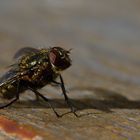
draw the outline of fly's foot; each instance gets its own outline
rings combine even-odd
[[[63,115],[59,115],[54,109],[54,112],[57,118],[61,118],[62,116]]]
[[[75,112],[78,110],[68,99],[67,103],[70,108],[72,113],[77,117],[79,117],[79,115]]]

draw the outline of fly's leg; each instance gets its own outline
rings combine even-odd
[[[67,96],[65,88],[63,79],[61,75],[60,74],[60,79],[61,83],[60,84],[62,91],[63,94],[66,102],[70,108],[72,113],[77,117],[79,117],[76,113],[76,109],[75,108],[72,104],[68,96]],[[57,83],[57,82],[56,81],[56,83]],[[58,82],[58,84],[59,84],[59,83]]]
[[[9,103],[5,105],[1,106],[0,105],[0,109],[2,109],[9,106],[15,102],[19,99],[19,95],[17,95],[16,98]]]
[[[2,109],[9,106],[15,102],[19,99],[19,86],[20,82],[18,81],[17,85],[16,98],[9,103],[5,105],[1,106],[0,105],[0,109]]]
[[[53,111],[56,115],[57,117],[61,117],[62,116],[58,114],[52,105],[49,101],[49,99],[44,96],[37,91],[37,90],[30,87],[28,87],[31,91],[35,93],[36,96],[37,94],[37,96],[42,98],[43,100],[47,102],[50,107],[51,107]]]
[[[36,98],[36,99],[34,100],[39,101],[39,95],[37,94],[35,94]]]
[[[53,80],[52,82],[57,85],[60,85],[61,87],[61,83]]]

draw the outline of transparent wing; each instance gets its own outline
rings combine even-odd
[[[40,50],[30,47],[26,47],[22,48],[16,52],[16,53],[13,58],[16,59],[18,59],[22,57],[23,55],[31,53],[35,53],[39,51]]]
[[[19,75],[20,77],[19,67],[18,69],[18,64],[19,62],[18,61],[13,64],[7,67],[7,68],[11,68],[1,77],[0,78],[0,86],[2,86],[9,83],[14,82],[16,79],[17,81],[19,77],[20,79]],[[21,48],[19,51],[18,50],[14,56],[14,59],[19,59],[23,56],[30,53],[34,53],[39,52],[39,50],[34,48],[28,47],[23,47],[25,48]],[[26,74],[31,70],[29,69],[27,69],[23,72]]]
[[[17,79],[18,75],[18,73],[14,70],[10,69],[12,70],[10,70],[7,72],[1,77],[0,78],[0,86],[4,86],[2,85],[7,84],[13,82]]]
[[[10,68],[5,74],[0,77],[0,87],[5,85],[6,84],[12,83],[16,81],[16,80],[20,80],[21,72],[19,70],[18,66],[16,63],[12,65],[7,68]],[[24,74],[25,75],[29,73],[31,69],[30,68],[28,69],[24,69],[26,70],[22,71],[23,74],[22,75]],[[38,69],[38,67],[33,67],[32,70],[34,70]]]

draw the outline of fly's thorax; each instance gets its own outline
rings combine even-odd
[[[37,65],[43,66],[47,65],[45,64],[49,62],[48,55],[48,53],[47,49],[41,49],[41,50],[35,53],[34,52],[26,55],[22,57],[19,61],[19,67],[25,69],[31,68]]]
[[[27,55],[22,57],[19,61],[19,67],[23,69],[31,68],[32,66],[36,65],[37,62],[35,58],[33,60],[33,58],[35,54],[31,54],[33,55]]]
[[[23,72],[21,74],[21,78],[19,79],[33,83],[36,82],[41,82],[42,77],[43,77],[48,74],[51,74],[52,68],[51,70],[51,66],[49,62],[40,60],[37,65],[31,68],[28,72],[24,74],[24,69],[22,69]]]

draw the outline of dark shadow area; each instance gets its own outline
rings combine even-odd
[[[90,97],[86,98],[83,97],[82,99],[71,99],[72,104],[79,110],[88,109],[96,109],[107,112],[112,112],[111,109],[116,109],[114,108],[123,109],[140,109],[140,101],[132,101],[128,99],[124,96],[119,93],[101,88],[86,87],[80,88],[82,87],[78,87],[70,89],[71,93],[73,91],[92,91],[94,95],[98,96],[96,98],[92,97],[92,94]],[[46,102],[41,99],[37,100],[39,101],[35,100],[19,101],[13,104],[9,107],[7,108],[50,108],[50,107]],[[68,108],[67,104],[65,103],[64,99],[53,99],[49,101],[53,106],[53,107],[57,109],[58,108]],[[0,106],[2,105],[1,103]]]

